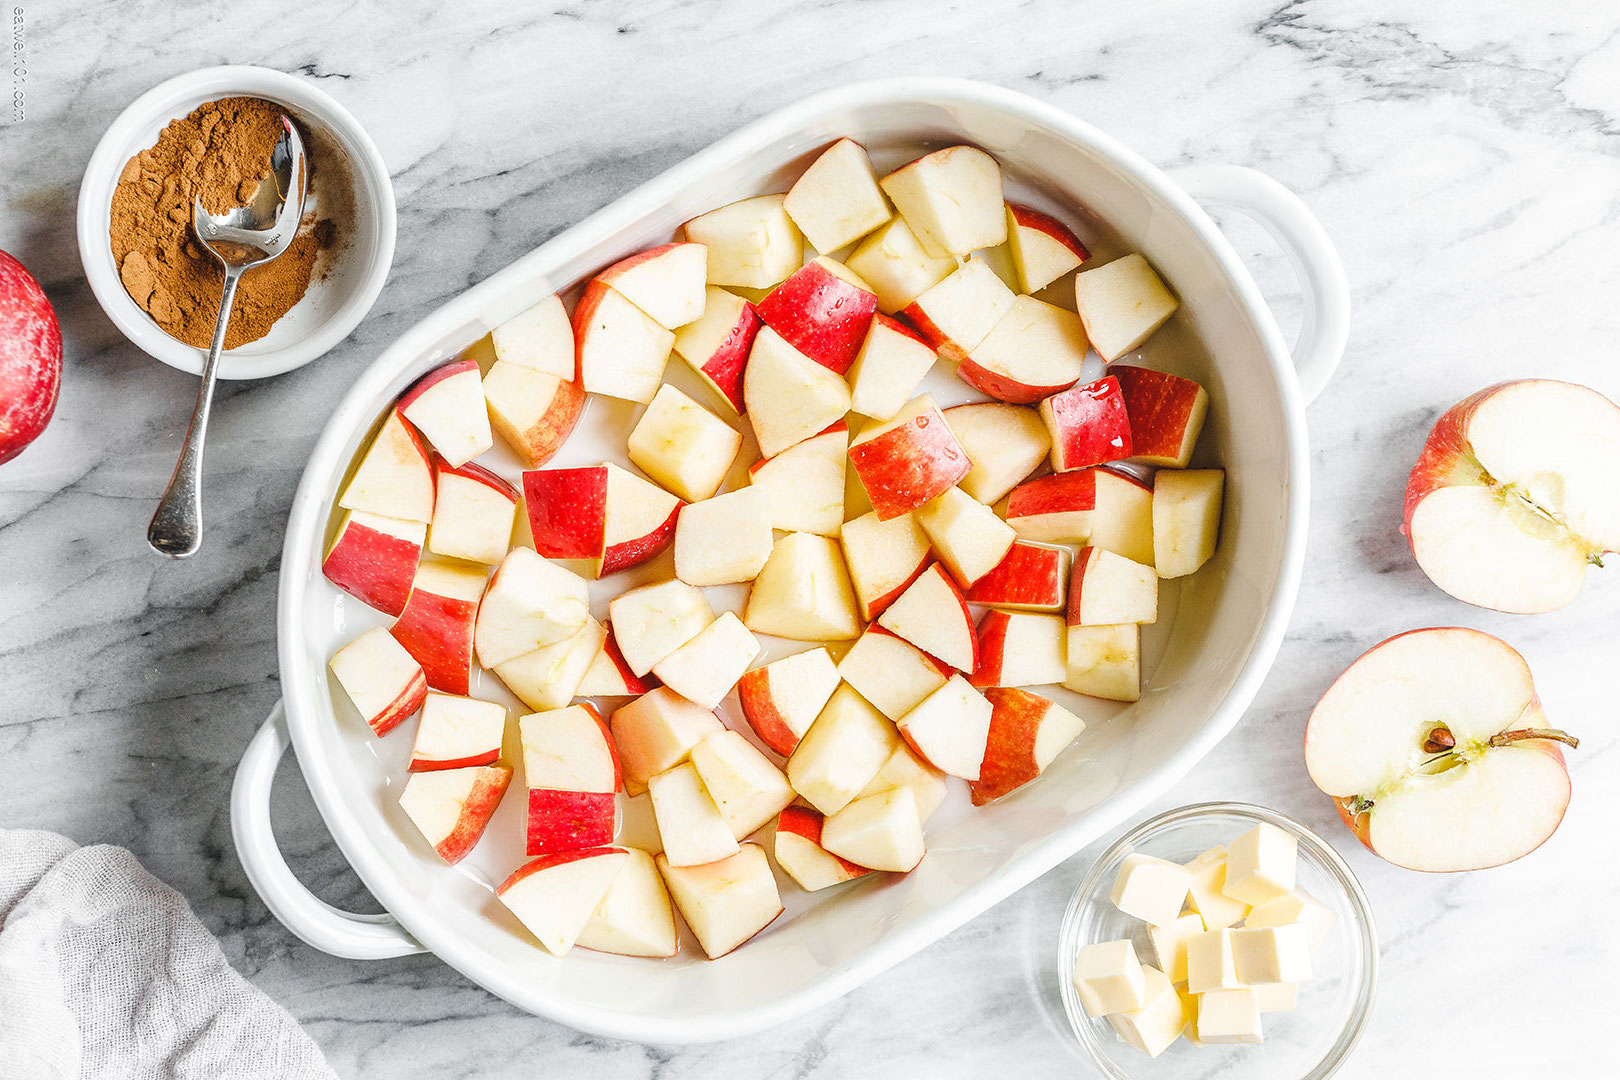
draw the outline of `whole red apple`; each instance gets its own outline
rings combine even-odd
[[[62,353],[60,329],[53,309],[38,282],[15,258],[0,249],[0,465],[16,456],[44,430],[53,415],[59,392]]]

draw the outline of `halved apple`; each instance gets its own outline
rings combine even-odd
[[[1620,407],[1586,387],[1548,379],[1502,383],[1474,394],[1446,412],[1431,431],[1407,484],[1402,530],[1421,568],[1439,588],[1466,602],[1510,613],[1544,613],[1569,603],[1579,591],[1589,565],[1602,565],[1603,554],[1620,550],[1620,487],[1611,470],[1620,457]]]
[[[1424,871],[1462,871],[1512,862],[1540,846],[1558,827],[1570,797],[1570,781],[1558,743],[1577,744],[1568,734],[1548,727],[1525,659],[1501,640],[1476,630],[1452,627],[1411,631],[1386,640],[1357,659],[1320,699],[1305,729],[1305,760],[1313,782],[1336,801],[1341,817],[1368,849],[1397,865]]]

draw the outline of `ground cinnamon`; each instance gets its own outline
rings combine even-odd
[[[247,204],[270,171],[272,150],[281,133],[282,107],[261,99],[238,97],[207,103],[165,127],[155,145],[127,161],[112,199],[110,235],[113,255],[128,294],[170,335],[196,348],[210,347],[224,278],[221,263],[199,245],[191,230],[193,198],[214,214]],[[319,254],[338,238],[333,221],[305,219],[292,245],[276,260],[245,272],[238,287],[225,344],[227,350],[259,339],[306,294]]]

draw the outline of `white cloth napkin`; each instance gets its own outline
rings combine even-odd
[[[180,894],[151,876],[126,849],[107,846],[80,847],[48,831],[0,830],[0,1076],[8,1080],[144,1080],[250,1078],[335,1080],[320,1051],[290,1015],[232,970],[217,943]]]

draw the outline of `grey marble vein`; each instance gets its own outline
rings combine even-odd
[[[32,62],[26,123],[0,125],[0,243],[40,275],[63,320],[69,365],[58,417],[45,439],[0,474],[0,821],[125,845],[190,899],[240,969],[300,1018],[346,1077],[592,1076],[602,1078],[1085,1075],[1057,1013],[1053,945],[1061,905],[1096,851],[1083,854],[853,995],[781,1029],[719,1046],[670,1051],[590,1038],[513,1010],[429,956],[366,964],[332,959],[299,943],[270,916],[246,882],[230,847],[226,799],[235,761],[275,697],[274,604],[281,533],[293,488],[330,405],[386,343],[434,306],[741,123],[810,92],[857,78],[903,73],[963,75],[1022,90],[1083,115],[1160,164],[1227,161],[1261,168],[1304,195],[1338,242],[1353,282],[1356,315],[1345,366],[1309,416],[1314,476],[1308,568],[1287,644],[1245,722],[1164,801],[1231,797],[1268,803],[1325,831],[1363,879],[1382,928],[1384,976],[1371,1029],[1344,1076],[1597,1076],[1620,956],[1615,910],[1616,636],[1620,573],[1596,574],[1577,604],[1555,615],[1515,619],[1463,606],[1427,585],[1396,532],[1403,478],[1437,412],[1482,384],[1527,374],[1571,378],[1619,398],[1620,12],[1611,5],[1311,0],[966,3],[649,0],[550,5],[315,3],[264,6],[22,0]],[[394,173],[400,242],[392,274],[371,317],[324,361],[267,383],[223,387],[208,455],[209,542],[198,559],[175,566],[146,551],[143,526],[174,462],[195,383],[139,354],[104,318],[80,276],[72,218],[79,176],[100,133],[132,98],[167,76],[222,62],[259,63],[316,79],[369,127]],[[1304,775],[1299,746],[1304,717],[1329,680],[1363,648],[1401,629],[1455,622],[1502,634],[1530,659],[1550,715],[1586,739],[1573,759],[1576,796],[1562,830],[1532,858],[1485,874],[1424,878],[1386,866],[1356,846]],[[358,910],[377,909],[330,841],[291,762],[284,763],[274,805],[278,836],[295,870],[327,901]],[[1275,245],[1252,223],[1224,218],[1289,333],[1299,323],[1299,298]]]

